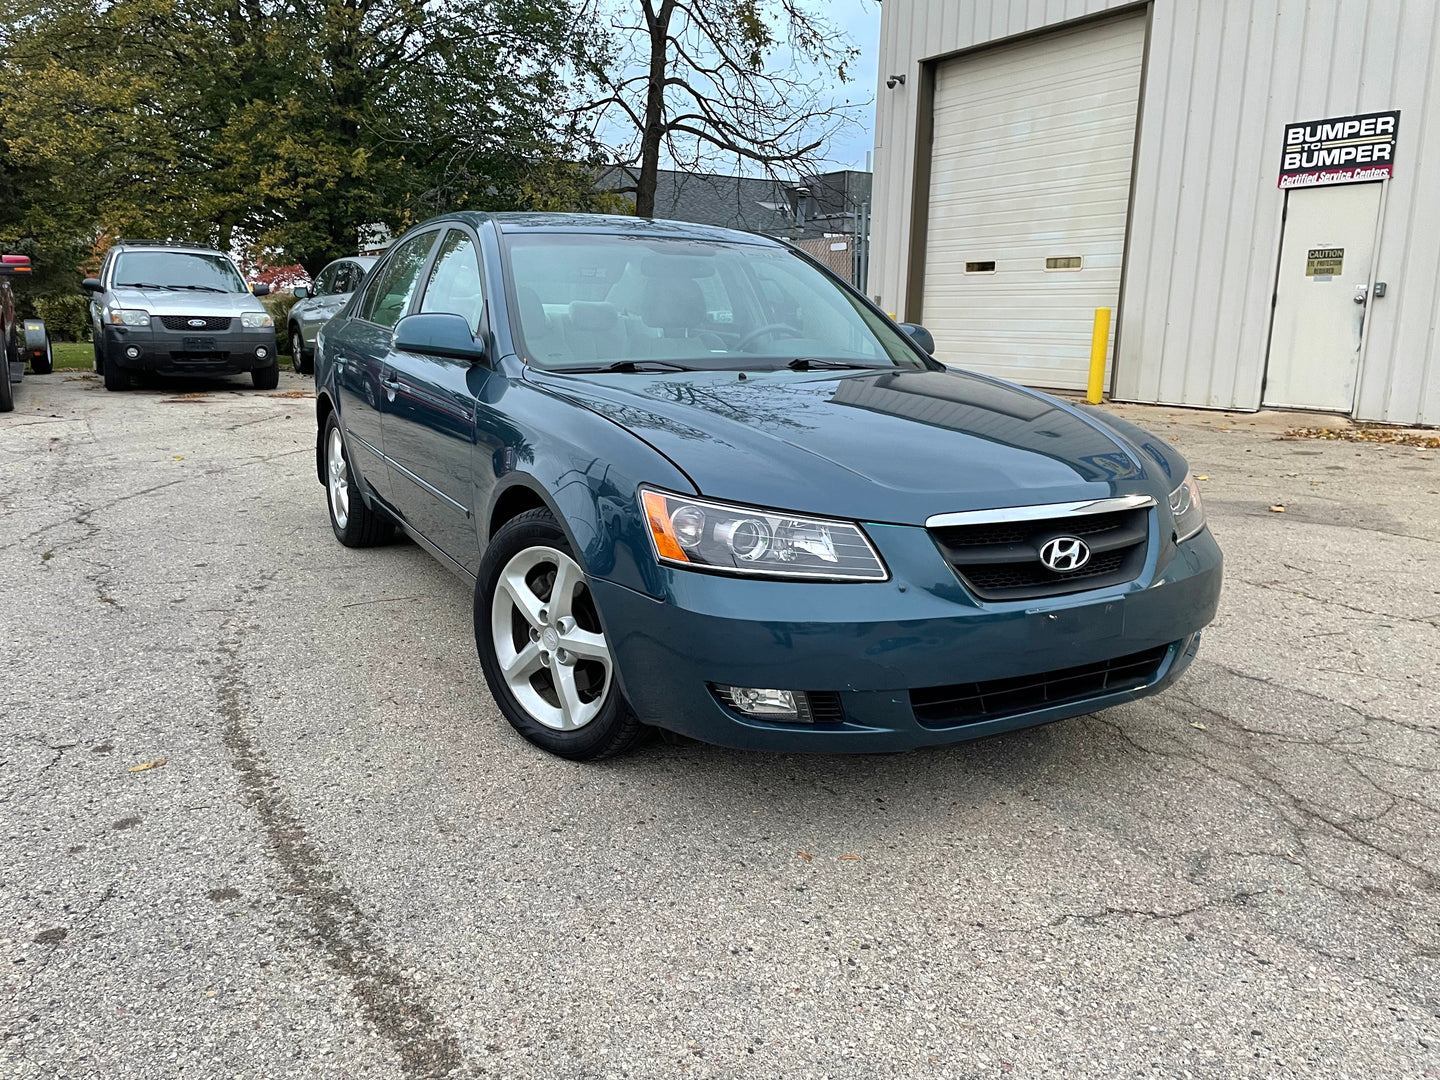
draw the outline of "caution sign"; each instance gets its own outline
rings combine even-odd
[[[1382,180],[1391,177],[1398,130],[1399,110],[1290,124],[1285,129],[1279,184],[1281,189]]]
[[[1328,279],[1343,273],[1344,248],[1308,249],[1305,275],[1318,279]]]

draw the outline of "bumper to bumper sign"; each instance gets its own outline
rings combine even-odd
[[[825,752],[890,752],[965,740],[1093,712],[1162,691],[1182,675],[1197,653],[1201,630],[1213,619],[1220,591],[1222,555],[1207,530],[1180,547],[1157,573],[1154,554],[1137,581],[1081,594],[1012,603],[981,603],[963,590],[920,528],[870,528],[895,576],[887,583],[838,585],[746,580],[674,571],[667,602],[603,580],[592,583],[628,699],[643,721],[711,743],[746,749]],[[826,692],[827,701],[838,695],[843,719],[806,725],[747,718],[722,704],[710,687],[717,685]]]

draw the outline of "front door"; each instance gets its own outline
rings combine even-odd
[[[1369,285],[1382,184],[1374,183],[1293,189],[1288,192],[1264,396],[1265,406],[1348,412],[1352,410],[1359,368],[1362,334],[1369,303]]]
[[[479,545],[473,513],[477,399],[491,372],[486,365],[392,350],[389,360],[392,382],[383,411],[384,444],[390,462],[392,500],[408,523],[472,574],[478,573]],[[476,244],[469,232],[453,227],[446,232],[435,255],[418,309],[422,313],[449,313],[465,317],[474,335],[481,331],[484,305]]]

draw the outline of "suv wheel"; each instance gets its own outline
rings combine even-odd
[[[12,411],[15,406],[13,386],[11,382],[9,365],[10,351],[8,344],[0,341],[0,414]]]
[[[44,357],[32,357],[31,364],[32,370],[35,375],[45,375],[53,372],[53,351],[51,343],[46,339]]]
[[[92,345],[94,356],[94,370],[96,374],[103,374],[104,368],[104,360],[103,349],[100,341],[98,337],[92,340]]]
[[[105,363],[102,372],[105,387],[107,391],[121,391],[130,389],[132,385],[131,373],[127,370],[114,363]]]
[[[333,532],[343,545],[356,548],[376,546],[388,542],[394,536],[394,525],[366,506],[350,469],[347,452],[337,413],[332,412],[327,421],[324,434],[326,483],[330,516]]]
[[[474,619],[477,648],[490,689],[504,716],[525,739],[548,752],[575,761],[597,760],[625,751],[635,744],[645,729],[624,700],[615,677],[615,662],[582,570],[556,520],[547,509],[536,509],[515,517],[497,532],[484,553],[476,588]]]
[[[253,369],[251,373],[254,387],[259,390],[272,390],[278,388],[279,378],[279,361],[277,357],[268,367]]]
[[[303,338],[298,327],[292,327],[290,340],[292,364],[296,373],[308,375],[313,374],[314,368],[313,354],[308,354],[304,347]]]

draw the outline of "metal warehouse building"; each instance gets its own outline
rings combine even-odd
[[[1426,0],[883,0],[870,291],[886,308],[932,329],[945,361],[1044,388],[1084,388],[1095,308],[1116,310],[1106,386],[1118,400],[1236,409],[1294,406],[1401,424],[1440,424],[1440,5]]]

